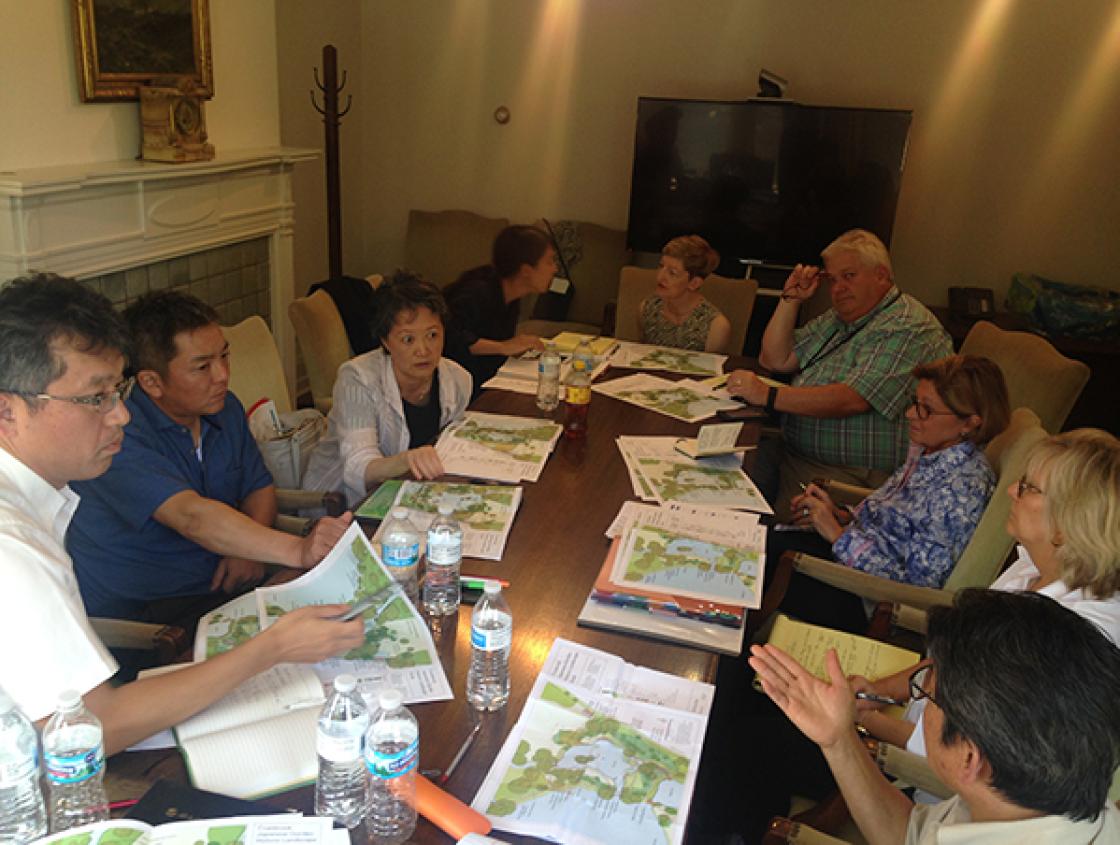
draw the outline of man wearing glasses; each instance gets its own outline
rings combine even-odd
[[[826,659],[829,681],[819,680],[774,646],[753,646],[750,661],[769,696],[804,734],[819,744],[858,826],[869,843],[1059,843],[1120,843],[1120,811],[1106,799],[1120,756],[1120,652],[1096,626],[1049,598],[1036,593],[966,590],[957,595],[953,606],[930,610],[927,643],[928,663],[917,670],[909,683],[913,699],[928,699],[923,725],[930,766],[941,781],[957,795],[937,805],[914,805],[879,772],[855,731],[855,697],[833,650]]]
[[[213,309],[194,297],[168,290],[144,296],[125,310],[138,386],[126,403],[131,416],[120,451],[106,473],[73,486],[82,500],[67,539],[85,606],[91,615],[138,619],[188,625],[228,595],[258,585],[265,577],[264,561],[300,569],[312,567],[330,550],[346,528],[348,519],[322,519],[307,538],[299,538],[271,529],[277,510],[275,488],[246,422],[243,406],[229,390],[229,349]]]
[[[125,329],[108,300],[77,282],[55,276],[39,276],[12,281],[0,291],[0,584],[0,684],[32,721],[48,718],[62,690],[77,689],[104,726],[107,753],[112,753],[186,718],[224,696],[245,679],[282,662],[316,662],[356,646],[364,640],[361,620],[345,623],[330,618],[346,610],[341,605],[304,608],[287,615],[251,641],[220,656],[175,673],[120,686],[108,683],[118,667],[91,629],[63,540],[79,499],[67,483],[103,474],[121,449],[130,413],[122,400],[130,384],[123,380]]]
[[[907,442],[904,414],[913,388],[912,370],[918,365],[952,354],[951,340],[936,318],[918,301],[895,287],[889,254],[880,239],[870,232],[856,229],[843,234],[821,252],[825,268],[797,265],[786,281],[779,302],[763,336],[759,363],[774,372],[793,375],[791,387],[777,387],[764,383],[753,373],[742,369],[729,374],[728,391],[750,403],[782,414],[782,441],[764,441],[756,459],[757,481],[783,520],[788,519],[788,504],[801,485],[822,477],[875,488],[906,458]],[[821,284],[827,284],[833,307],[801,328],[796,327],[801,305],[815,294]]]

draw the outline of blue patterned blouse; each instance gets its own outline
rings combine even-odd
[[[913,585],[941,587],[969,541],[994,489],[995,476],[982,451],[970,440],[929,454],[923,452],[922,447],[912,446],[905,463],[877,490],[865,499],[853,512],[853,521],[832,545],[836,560],[861,571]]]

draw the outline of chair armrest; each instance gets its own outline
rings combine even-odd
[[[874,489],[830,479],[824,485],[825,489],[836,504],[854,507],[874,491]]]
[[[162,662],[172,662],[187,648],[186,633],[182,628],[151,623],[145,623],[127,620],[91,616],[90,621],[92,628],[105,645],[114,648],[131,649],[156,652]]]
[[[277,488],[276,493],[278,509],[283,513],[293,513],[301,510],[322,509],[330,516],[339,516],[345,512],[345,498],[340,492],[334,491],[329,492],[300,490],[285,488]]]
[[[873,601],[883,601],[908,605],[923,609],[939,605],[952,604],[953,591],[904,584],[858,571],[843,565],[797,552],[793,557],[794,570],[823,582]]]
[[[764,845],[780,845],[784,843],[796,843],[800,845],[846,845],[845,841],[817,831],[810,827],[783,817],[776,817],[771,820],[769,828],[761,841]]]
[[[896,604],[891,607],[891,623],[893,627],[902,628],[923,635],[927,633],[928,618],[926,609],[921,609],[902,604]]]
[[[876,762],[884,773],[899,779],[909,786],[913,786],[931,793],[942,799],[952,797],[955,793],[940,780],[932,770],[926,758],[885,742],[880,742],[875,753]]]

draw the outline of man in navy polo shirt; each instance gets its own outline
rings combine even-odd
[[[82,500],[66,538],[85,605],[91,615],[125,618],[155,618],[145,612],[155,600],[237,592],[254,586],[265,577],[264,562],[309,569],[325,555],[345,530],[350,518],[320,520],[309,537],[299,538],[271,529],[277,510],[275,488],[247,425],[243,406],[229,390],[229,351],[214,309],[193,297],[168,290],[143,297],[124,311],[133,344],[133,366],[138,386],[126,403],[131,416],[121,450],[104,476],[73,485]]]

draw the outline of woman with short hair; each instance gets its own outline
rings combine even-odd
[[[702,238],[696,235],[676,237],[667,243],[662,251],[657,277],[656,292],[642,302],[639,308],[639,322],[642,341],[649,344],[700,351],[726,352],[731,332],[730,321],[698,291],[704,281],[718,266],[719,254]]]
[[[372,329],[382,347],[347,361],[340,367],[334,389],[327,433],[313,454],[304,480],[305,489],[330,490],[342,488],[351,504],[359,502],[378,481],[407,473],[418,479],[433,479],[443,474],[443,467],[433,445],[441,430],[462,414],[471,396],[471,375],[458,364],[442,356],[447,306],[438,288],[412,273],[398,272],[375,291]]]

